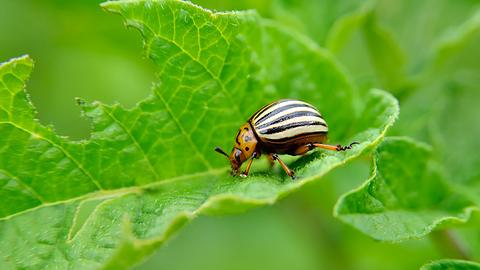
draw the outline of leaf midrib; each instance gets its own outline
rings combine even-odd
[[[110,190],[99,190],[74,197],[64,200],[57,201],[48,203],[43,203],[31,208],[20,211],[10,215],[4,217],[0,217],[0,221],[4,221],[23,214],[47,207],[63,204],[71,203],[80,200],[85,200],[107,198],[116,198],[128,194],[140,193],[144,190],[172,183],[179,181],[187,180],[191,178],[206,176],[213,176],[220,175],[230,168],[226,166],[218,168],[190,174],[182,175],[170,178],[167,178],[161,181],[154,182],[143,185],[119,188]]]

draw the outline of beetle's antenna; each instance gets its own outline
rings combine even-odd
[[[228,154],[219,147],[217,145],[214,150],[219,153],[227,157],[228,158],[229,158]]]

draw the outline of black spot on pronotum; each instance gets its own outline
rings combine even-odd
[[[251,149],[248,147],[246,147],[245,150],[248,151]]]

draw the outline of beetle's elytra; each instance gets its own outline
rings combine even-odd
[[[294,178],[294,173],[278,156],[278,154],[298,155],[302,155],[315,148],[320,148],[337,151],[344,151],[351,148],[352,144],[359,144],[356,142],[352,143],[348,146],[322,144],[327,140],[328,125],[320,113],[314,106],[302,101],[290,99],[284,99],[269,104],[263,107],[253,114],[245,124],[241,126],[235,139],[235,144],[230,155],[217,146],[214,150],[226,156],[230,161],[232,169],[232,175],[238,175],[240,167],[245,161],[249,160],[245,170],[240,176],[247,176],[249,172],[253,159],[259,158],[262,153],[266,154],[272,164],[276,159],[290,177]]]

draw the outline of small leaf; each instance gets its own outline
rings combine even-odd
[[[407,72],[406,68],[407,62],[406,55],[394,37],[393,33],[380,22],[378,16],[375,11],[375,1],[366,1],[360,8],[338,19],[330,30],[327,42],[328,49],[337,55],[342,63],[346,65],[355,77],[356,81],[361,85],[368,88],[374,85],[384,87],[397,96],[403,96],[407,90],[409,90],[413,82],[407,76]]]
[[[42,268],[54,265],[59,268],[89,269],[96,268],[123,269],[141,260],[151,253],[187,222],[200,214],[220,214],[244,211],[249,208],[272,203],[361,154],[378,143],[398,116],[398,104],[392,96],[381,90],[373,90],[361,99],[331,55],[304,37],[284,29],[274,22],[262,19],[254,12],[213,13],[187,2],[170,0],[154,1],[110,1],[103,5],[104,9],[121,14],[128,25],[138,29],[144,38],[145,53],[156,65],[157,80],[154,85],[151,96],[129,109],[114,105],[83,101],[78,102],[84,113],[93,123],[91,136],[88,140],[74,141],[61,137],[35,120],[35,112],[23,88],[33,66],[29,57],[14,59],[0,66],[0,189],[3,199],[0,203],[0,268]],[[350,151],[329,153],[318,151],[291,164],[298,174],[298,181],[292,181],[282,173],[262,170],[259,165],[245,181],[228,175],[228,162],[212,150],[216,145],[231,146],[237,129],[259,107],[274,100],[287,97],[303,99],[319,107],[329,124],[331,143],[362,142]]]
[[[334,214],[343,221],[353,226],[368,235],[379,240],[396,242],[408,239],[423,237],[439,226],[457,222],[465,222],[469,219],[471,211],[478,208],[467,196],[448,185],[439,166],[432,158],[431,148],[405,138],[388,138],[375,150],[373,173],[369,181],[359,188],[341,197],[335,207]]]
[[[452,58],[458,57],[467,46],[470,42],[474,41],[477,36],[477,39],[480,31],[480,9],[477,9],[476,12],[463,23],[454,30],[451,31],[444,34],[441,39],[436,42],[435,47],[434,53],[432,57],[432,63],[427,72],[435,72],[444,65],[448,64],[448,60]]]
[[[479,270],[480,268],[480,264],[479,264],[475,262],[459,260],[447,259],[443,259],[426,264],[421,267],[421,270]]]
[[[379,2],[376,9],[381,21],[384,22],[395,35],[400,47],[404,50],[408,58],[408,70],[413,73],[420,71],[435,52],[436,45],[439,41],[439,36],[455,34],[456,28],[464,23],[465,19],[470,17],[478,11],[478,3],[475,1],[441,1],[431,0],[419,2],[412,0],[406,0],[404,1],[397,1],[394,6],[384,2]],[[424,15],[429,13],[429,17]],[[408,13],[408,19],[405,17]]]
[[[282,0],[278,1],[272,1],[271,9],[272,17],[290,25],[293,25],[302,30],[322,46],[327,46],[329,33],[338,20],[354,12],[358,9],[365,5],[366,2],[372,2],[370,1],[364,1],[348,0],[340,1],[328,0],[324,1],[306,0],[298,0],[293,2],[288,0]]]

